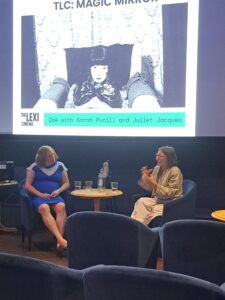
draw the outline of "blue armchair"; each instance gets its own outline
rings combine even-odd
[[[163,225],[160,229],[160,234],[163,268],[168,271],[176,272],[200,278],[220,285],[224,283],[225,279],[225,224],[217,221],[200,220],[196,220],[177,220]]]
[[[32,204],[32,202],[30,196],[25,189],[24,184],[25,180],[24,179],[19,182],[20,206],[21,226],[22,237],[22,241],[24,244],[25,240],[27,234],[28,250],[31,250],[32,246],[32,231],[35,229],[39,229],[43,227],[43,224],[41,218],[37,212],[35,210]]]
[[[65,231],[68,243],[68,267],[76,269],[84,269],[99,264],[105,264],[134,266],[155,268],[157,260],[157,252],[159,241],[158,232],[151,229],[142,224],[141,223],[126,216],[107,212],[93,212],[88,211],[84,212],[78,212],[73,214],[68,217],[65,227]]]
[[[84,283],[85,299],[88,300],[122,300],[126,299],[133,300],[172,300],[177,299],[188,300],[192,299],[199,300],[225,300],[225,293],[223,289],[216,285],[203,280],[181,274],[163,271],[131,267],[119,266],[95,266],[84,273]]]
[[[64,299],[71,300],[75,299],[78,300],[84,300],[83,279],[83,275],[82,271],[74,270],[45,261],[28,257],[12,254],[0,253],[0,283],[1,299],[8,300],[17,299],[48,300],[60,300]]]

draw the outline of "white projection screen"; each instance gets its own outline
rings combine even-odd
[[[21,0],[13,2],[13,134],[93,136],[195,136],[196,128],[196,102],[199,0],[178,1],[172,0],[85,0],[64,1],[40,0]]]

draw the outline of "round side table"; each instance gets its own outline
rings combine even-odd
[[[211,216],[215,219],[225,222],[225,209],[223,210],[216,210],[211,213]]]
[[[100,200],[102,199],[113,198],[121,195],[124,193],[120,190],[116,190],[114,191],[111,189],[104,189],[100,190],[96,188],[91,188],[93,189],[85,189],[75,190],[71,192],[71,196],[76,197],[84,198],[89,199],[93,199],[93,210],[96,211],[100,211]]]

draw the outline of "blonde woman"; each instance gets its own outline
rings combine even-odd
[[[31,197],[34,207],[41,216],[45,225],[48,229],[55,237],[57,242],[56,246],[59,251],[67,248],[67,240],[63,237],[64,231],[64,226],[66,218],[66,213],[64,199],[60,195],[61,193],[69,188],[69,181],[66,167],[62,162],[58,161],[58,156],[53,148],[47,145],[39,147],[35,157],[35,162],[30,165],[27,169],[26,175],[25,188],[31,195]],[[53,210],[56,216],[55,218],[52,214]]]

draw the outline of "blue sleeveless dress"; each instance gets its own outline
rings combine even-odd
[[[27,169],[33,172],[34,178],[32,184],[34,188],[43,193],[48,193],[48,194],[52,193],[56,189],[60,188],[61,184],[61,180],[62,174],[63,172],[67,171],[67,169],[63,163],[58,161],[57,161],[47,167],[39,167],[36,163],[32,163]],[[35,195],[31,195],[32,201],[35,208],[38,209],[39,206],[44,203],[51,204],[62,202],[64,202],[64,199],[59,195],[55,197],[50,199],[46,199],[39,197]]]

